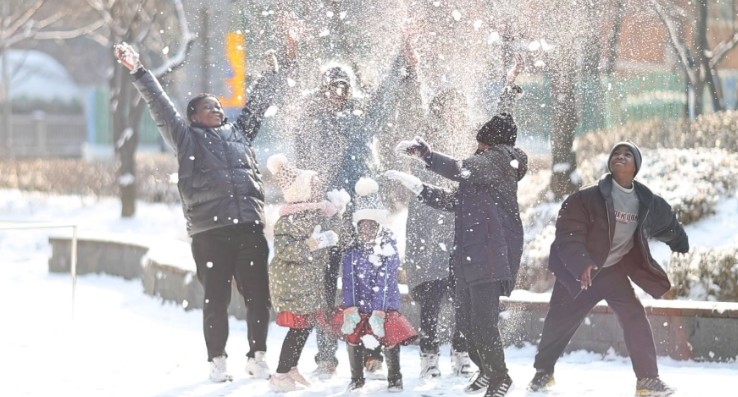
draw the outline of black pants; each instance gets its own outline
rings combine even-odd
[[[300,329],[296,328],[290,328],[284,340],[280,354],[278,366],[276,372],[279,373],[285,373],[289,372],[291,368],[296,367],[298,363],[305,344],[313,328]]]
[[[192,251],[197,270],[197,276],[204,288],[203,328],[209,361],[218,356],[226,355],[225,348],[229,333],[228,316],[227,310],[231,299],[231,280],[235,278],[238,290],[244,298],[247,311],[247,333],[250,350],[246,356],[253,357],[256,351],[266,351],[266,343],[269,321],[269,291],[267,265],[268,255],[268,246],[262,228],[254,225],[238,225],[224,227],[196,234],[192,239]]]
[[[461,333],[466,336],[469,347],[469,355],[471,359],[481,370],[485,374],[495,381],[503,379],[508,372],[505,362],[503,346],[498,326],[499,316],[499,303],[502,292],[502,287],[499,283],[494,282],[471,285],[458,281],[456,287],[456,302],[459,307],[457,325]]]
[[[443,280],[435,280],[422,283],[415,287],[412,291],[413,299],[419,304],[420,310],[420,325],[421,331],[420,348],[422,353],[438,353],[439,349],[439,341],[437,337],[437,327],[443,299],[447,293],[450,299],[452,294],[449,288],[448,278]],[[455,351],[464,352],[468,351],[466,339],[460,331],[458,326],[454,324],[454,330],[452,338],[452,347]],[[461,316],[457,313],[460,307],[454,303],[455,317],[455,321]]]
[[[337,290],[337,283],[340,267],[343,252],[337,248],[334,247],[331,251],[329,259],[329,266],[325,268],[324,279],[324,288],[326,295],[326,307],[331,308],[335,307],[335,301]],[[320,327],[316,327],[316,335],[318,348],[318,352],[315,358],[315,362],[331,362],[336,365],[339,363],[336,357],[337,345],[337,337],[330,332],[325,331]]]
[[[600,301],[604,299],[616,315],[623,331],[626,347],[629,353],[635,374],[639,378],[658,376],[656,353],[651,329],[643,307],[634,290],[622,266],[618,264],[604,269],[595,277],[591,287],[581,292],[574,300],[564,285],[558,282],[555,283],[550,302],[550,308],[545,320],[542,334],[535,359],[534,368],[553,372],[555,364],[581,323],[593,307]]]

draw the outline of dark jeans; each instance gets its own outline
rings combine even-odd
[[[290,328],[284,340],[280,354],[278,366],[276,372],[279,373],[285,373],[289,372],[291,368],[296,367],[298,363],[305,344],[313,328],[300,329],[296,328]]]
[[[326,295],[326,307],[331,308],[335,307],[335,301],[337,289],[337,281],[343,252],[337,248],[332,248],[329,259],[329,266],[325,269],[324,278],[324,288]],[[338,361],[336,357],[337,345],[337,336],[329,332],[323,330],[322,327],[316,327],[316,335],[318,348],[318,352],[315,358],[315,362],[331,362],[337,365]]]
[[[444,296],[448,296],[452,299],[452,291],[449,290],[449,282],[447,278],[443,280],[435,280],[422,283],[413,288],[412,293],[413,298],[418,304],[420,308],[420,325],[421,331],[420,348],[422,353],[438,353],[439,349],[439,341],[437,337],[437,328],[440,310],[442,305]],[[452,338],[452,347],[455,351],[464,352],[468,351],[466,339],[460,331],[458,326],[454,324],[454,330]],[[458,305],[454,305],[455,317],[455,321],[460,317],[457,313],[459,309]]]
[[[503,346],[498,326],[499,314],[499,299],[502,293],[502,286],[496,282],[469,285],[463,282],[457,282],[456,289],[456,302],[459,307],[457,314],[457,326],[462,334],[466,336],[469,346],[469,356],[482,372],[495,381],[503,379],[508,372],[505,362]]]
[[[192,251],[197,270],[197,276],[204,288],[203,328],[209,361],[218,356],[226,355],[225,348],[229,333],[228,316],[227,310],[231,297],[231,280],[235,279],[239,293],[244,297],[247,314],[247,333],[250,350],[246,356],[253,357],[256,351],[266,351],[266,343],[269,321],[269,308],[270,304],[267,266],[268,254],[268,246],[261,226],[251,225],[237,225],[224,227],[196,234],[192,238]]]
[[[634,372],[638,378],[657,377],[658,373],[656,354],[651,328],[642,305],[635,292],[622,266],[618,264],[604,269],[597,275],[588,289],[581,292],[574,300],[564,285],[556,281],[554,286],[550,303],[550,308],[545,320],[543,330],[534,365],[536,369],[553,372],[556,362],[563,352],[577,329],[590,311],[598,302],[604,299],[615,314],[624,332],[624,340],[631,359]]]

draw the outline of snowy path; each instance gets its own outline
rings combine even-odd
[[[0,329],[0,354],[3,358],[0,396],[137,396],[167,397],[254,396],[272,395],[265,380],[250,380],[242,371],[246,349],[244,321],[231,321],[230,355],[230,367],[236,376],[234,382],[226,384],[207,383],[199,310],[188,312],[143,294],[139,281],[127,281],[107,276],[84,276],[79,279],[74,316],[71,311],[71,283],[68,275],[48,274],[46,270],[47,253],[42,251],[4,257],[0,282],[0,298],[5,303],[3,325]],[[557,388],[549,396],[632,396],[635,382],[628,361],[620,357],[608,357],[580,352],[562,358],[557,370]],[[734,396],[732,385],[738,377],[738,364],[694,363],[660,359],[662,378],[679,389],[678,396]],[[446,376],[437,381],[426,383],[418,380],[418,350],[415,346],[402,349],[402,359],[405,393],[387,394],[383,381],[370,381],[359,395],[448,396],[463,395],[465,380]],[[516,382],[509,396],[536,396],[526,392],[524,386],[533,374],[532,363],[534,347],[506,349],[512,377]],[[349,376],[345,351],[340,348],[338,377],[328,382],[316,382],[309,388],[285,396],[327,396],[342,395]],[[271,369],[275,368],[284,329],[273,325],[270,331],[268,360]],[[313,369],[312,358],[317,348],[312,336],[299,366],[305,374]],[[451,368],[446,355],[441,361],[441,370],[448,375]]]

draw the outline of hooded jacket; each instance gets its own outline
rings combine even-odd
[[[556,224],[556,235],[551,247],[549,259],[549,268],[554,274],[559,282],[566,286],[572,296],[576,297],[581,291],[579,279],[586,268],[593,265],[599,267],[592,276],[593,280],[597,276],[609,253],[616,225],[612,196],[613,182],[611,174],[607,174],[595,185],[583,188],[566,199],[561,207]],[[674,252],[687,252],[689,248],[688,238],[682,226],[668,203],[641,183],[634,181],[633,185],[639,201],[638,221],[634,239],[634,247],[616,266],[625,266],[630,279],[654,298],[659,298],[670,289],[671,284],[665,271],[651,256],[648,240],[652,238],[667,243]]]
[[[506,145],[496,145],[483,152],[459,162],[445,155],[433,152],[428,163],[429,169],[460,184],[456,190],[445,190],[425,183],[420,196],[425,203],[434,207],[454,212],[454,249],[451,259],[451,268],[457,280],[473,285],[492,282],[500,282],[503,288],[503,294],[509,296],[512,291],[520,264],[523,244],[523,230],[517,199],[518,182],[527,172],[527,156],[521,149]]]
[[[264,194],[261,174],[251,145],[259,130],[266,111],[285,80],[275,73],[270,73],[259,80],[249,94],[249,99],[236,121],[213,128],[206,128],[191,124],[179,114],[155,77],[148,70],[134,75],[134,84],[147,104],[163,138],[174,150],[178,160],[178,188],[190,236],[212,229],[237,224],[252,224],[258,226],[264,224]]]

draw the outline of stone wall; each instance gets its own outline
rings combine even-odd
[[[738,303],[661,300],[643,300],[653,332],[658,354],[680,360],[711,361],[735,361],[738,357]],[[81,239],[79,243],[78,274],[95,273],[106,273],[131,279],[140,277],[145,293],[180,305],[187,310],[202,308],[203,290],[193,271],[184,269],[176,264],[160,263],[146,255],[147,248],[135,244]],[[611,353],[626,356],[627,352],[617,318],[607,305],[602,303],[593,309],[576,332],[566,351],[587,350],[605,355]],[[516,298],[503,298],[500,326],[506,345],[534,344],[538,342],[548,308],[548,302]],[[49,272],[69,272],[69,238],[50,238],[52,253],[49,263]],[[445,303],[442,308],[439,334],[445,342],[449,339],[453,315],[450,303]],[[404,294],[401,312],[415,325],[419,325],[419,308],[412,301],[408,294]],[[229,313],[239,319],[245,319],[245,310],[243,300],[234,287]]]

